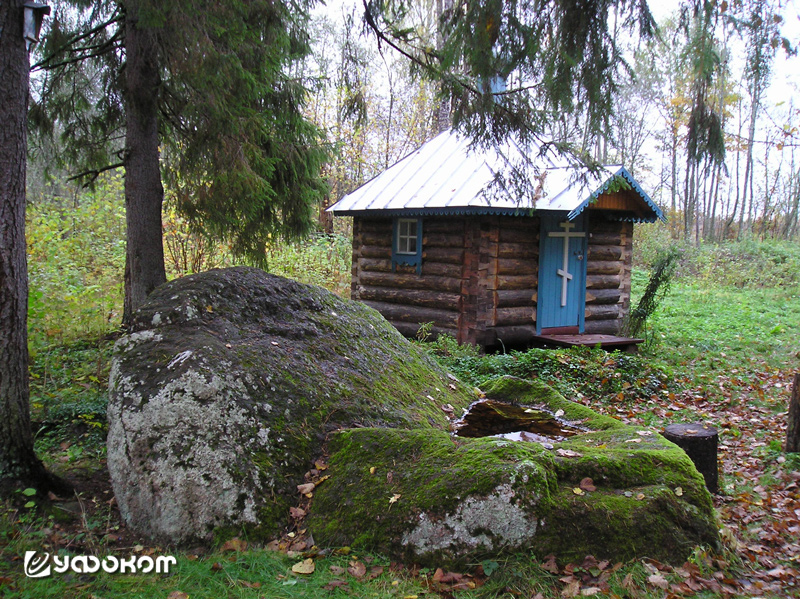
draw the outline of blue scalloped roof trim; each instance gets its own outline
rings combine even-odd
[[[630,173],[623,167],[619,167],[621,168],[599,188],[594,192],[579,206],[569,213],[568,219],[573,220],[580,214],[603,193],[608,190],[615,179],[621,175],[633,190],[637,192],[642,199],[654,213],[654,217],[639,217],[631,216],[614,218],[617,220],[627,222],[654,222],[658,220],[666,222],[666,218],[662,211],[636,181]]]

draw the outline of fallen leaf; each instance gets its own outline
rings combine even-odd
[[[306,495],[312,493],[315,488],[316,484],[312,482],[308,483],[297,485],[297,489],[300,494]]]
[[[593,483],[593,479],[587,477],[582,479],[579,486],[583,490],[588,492],[592,492],[596,491],[596,487]]]
[[[189,599],[189,595],[183,592],[179,591],[172,591],[167,597],[167,599]]]
[[[211,567],[210,569],[215,572],[223,570],[223,566],[218,562],[214,562]]]
[[[370,570],[366,580],[372,580],[381,576],[384,572],[384,568],[381,566],[373,566]]]
[[[555,555],[552,554],[546,557],[546,561],[541,565],[542,569],[543,569],[553,574],[559,574],[559,569],[557,565]]]
[[[366,573],[366,568],[365,564],[359,561],[351,561],[347,570],[350,574],[356,578],[362,578]]]
[[[297,563],[292,566],[292,572],[298,574],[308,575],[314,573],[315,569],[315,565],[312,558],[309,558]]]
[[[247,542],[236,537],[225,542],[220,549],[221,552],[226,552],[230,551],[239,552],[245,551],[247,547]]]
[[[303,518],[306,514],[305,510],[301,508],[297,507],[290,507],[289,512],[290,510],[290,514],[293,519],[299,519]]]
[[[370,467],[369,471],[372,476],[375,473],[376,469],[376,467],[372,466],[374,467]]]
[[[680,497],[683,496],[683,489],[680,487],[676,487],[674,490],[676,496]]]
[[[645,499],[645,495],[643,493],[639,493],[636,497],[637,500],[641,501]]]
[[[647,578],[650,584],[663,590],[667,589],[669,587],[669,583],[663,575],[659,574],[653,574]]]
[[[314,464],[316,469],[322,471],[326,470],[328,468],[327,463],[320,459],[317,459]]]
[[[400,499],[401,495],[402,494],[395,494],[388,500],[390,505],[395,503]]]
[[[566,599],[570,599],[578,596],[580,592],[580,581],[574,580],[568,584],[561,592],[561,596]]]
[[[578,487],[572,489],[572,490],[575,495],[581,496],[585,495],[585,492],[580,488],[576,488]]]
[[[331,581],[322,587],[325,590],[333,590],[337,588],[348,588],[348,582],[346,581],[336,579]]]
[[[589,596],[593,596],[596,595],[602,591],[599,587],[588,587],[583,589],[582,589],[580,594],[585,597]]]
[[[257,582],[251,582],[243,580],[238,580],[237,583],[246,588],[250,588],[257,589],[261,587],[261,583]]]
[[[633,438],[635,439],[630,439],[625,441],[625,443],[641,443],[643,439],[639,438]]]
[[[560,448],[556,450],[556,454],[563,457],[582,457],[582,454],[579,453],[572,450]]]

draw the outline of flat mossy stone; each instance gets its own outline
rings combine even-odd
[[[548,509],[551,494],[557,489],[553,456],[538,444],[508,443],[494,438],[460,439],[442,431],[362,428],[340,431],[330,440],[329,479],[316,489],[308,525],[317,542],[327,546],[356,545],[413,562],[436,563],[458,562],[514,550],[531,542],[535,538],[539,525],[537,514]]]
[[[571,402],[540,382],[504,377],[483,388],[488,398],[559,412],[589,431],[552,444],[548,450],[540,444],[491,437],[461,438],[438,432],[392,430],[372,428],[342,431],[330,439],[329,479],[315,493],[309,525],[318,543],[364,547],[396,558],[426,564],[464,564],[505,554],[530,553],[535,560],[552,553],[567,560],[593,555],[600,559],[622,560],[648,556],[670,562],[683,562],[696,545],[716,547],[720,541],[711,498],[693,464],[682,450],[653,432],[632,427]],[[581,481],[590,477],[595,490],[581,490]],[[526,476],[518,475],[523,464]]]
[[[226,530],[247,529],[250,536],[270,537],[285,525],[289,508],[297,499],[297,488],[331,431],[357,426],[446,429],[450,423],[440,406],[448,404],[459,410],[474,400],[474,390],[461,384],[395,330],[379,313],[362,304],[340,298],[320,288],[301,284],[251,268],[236,267],[176,279],[155,290],[135,316],[131,332],[116,343],[110,379],[108,466],[121,513],[131,528],[159,542],[180,543],[209,540]]]

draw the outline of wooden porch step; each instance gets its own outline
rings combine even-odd
[[[622,349],[628,351],[635,351],[637,345],[643,342],[643,339],[600,334],[549,334],[535,335],[532,342],[545,346],[567,347],[584,346],[589,346],[593,347],[599,345],[604,349]]]

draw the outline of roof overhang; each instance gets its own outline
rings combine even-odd
[[[623,166],[604,166],[594,169],[554,160],[541,150],[534,160],[511,140],[504,147],[479,150],[472,149],[467,140],[450,131],[439,135],[342,199],[327,210],[335,215],[348,216],[409,216],[490,215],[530,216],[539,211],[565,212],[571,221],[587,209],[605,212],[606,218],[635,222],[652,222],[665,219],[664,214]],[[524,179],[530,191],[532,181],[536,187],[534,192],[517,194],[513,191],[515,180]]]

